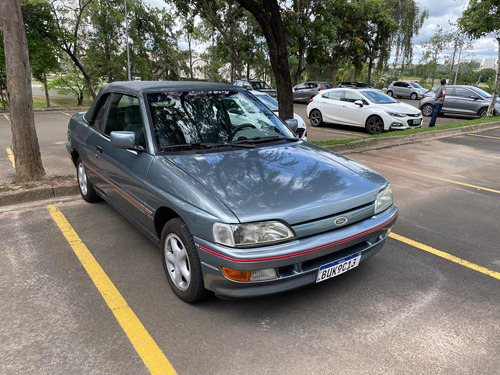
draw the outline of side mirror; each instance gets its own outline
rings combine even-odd
[[[285,122],[288,128],[295,134],[297,131],[298,127],[298,123],[297,119],[289,119],[285,121]]]
[[[139,145],[136,145],[135,133],[130,131],[114,131],[110,133],[111,146],[122,149],[128,149],[140,152],[144,151],[143,147]]]
[[[363,107],[364,105],[362,101],[360,100],[356,100],[354,103],[354,104],[360,106],[358,107]]]

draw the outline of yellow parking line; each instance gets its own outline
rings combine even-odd
[[[466,134],[469,136],[481,137],[495,139],[499,139],[500,141],[500,137],[489,136],[476,134]]]
[[[470,184],[460,182],[452,180],[437,177],[425,174],[410,171],[387,165],[382,165],[382,167],[386,167],[392,169],[400,171],[407,173],[425,177],[432,179],[438,180],[455,184],[468,187],[475,188],[475,189],[487,191],[495,193],[500,194],[500,191],[488,188]],[[367,162],[365,161],[361,161],[365,163]]]
[[[64,114],[71,117],[71,115],[65,112],[61,112]]]
[[[499,157],[488,155],[473,153],[469,153],[467,154],[478,156],[491,158],[500,159],[500,157]]]
[[[366,137],[369,135],[365,135],[353,133],[338,131],[337,131],[326,129],[321,129],[323,128],[317,129],[316,127],[316,130],[319,130],[329,132],[343,134],[355,136],[360,137]]]
[[[7,120],[7,122],[8,120],[10,124],[10,120],[7,114],[4,114],[4,116]]]
[[[476,271],[500,280],[500,273],[495,271],[490,270],[483,267],[467,261],[431,247],[412,240],[394,233],[388,235],[392,238],[422,250],[433,254],[456,263]]]
[[[82,264],[107,304],[151,374],[165,374],[170,375],[177,374],[175,370],[125,300],[74,230],[62,213],[54,204],[47,207],[53,219],[56,223]]]
[[[14,155],[11,149],[9,148],[11,147],[6,147],[6,150],[8,157],[12,164],[13,168],[15,168],[15,160]]]

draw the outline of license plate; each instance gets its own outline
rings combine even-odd
[[[348,271],[358,266],[360,262],[361,257],[361,253],[358,253],[322,266],[319,268],[317,276],[316,283],[332,278]]]
[[[421,119],[416,119],[418,120],[413,120],[413,125],[415,126],[416,125],[420,125],[421,123]]]

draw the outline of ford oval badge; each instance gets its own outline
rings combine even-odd
[[[347,217],[341,216],[343,217],[339,217],[334,220],[334,224],[338,226],[343,225],[346,223],[347,223],[348,219]]]

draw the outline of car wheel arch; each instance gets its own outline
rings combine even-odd
[[[182,219],[179,214],[172,209],[168,207],[164,206],[158,208],[155,212],[154,217],[154,226],[157,238],[160,238],[164,225],[170,220],[175,218],[178,217]]]
[[[488,110],[488,106],[482,108],[477,112],[478,116],[482,117],[486,117]]]
[[[77,166],[77,162],[80,156],[78,152],[76,150],[72,150],[70,154],[72,160],[75,167]]]
[[[374,113],[376,114],[372,114],[369,116],[368,117],[365,122],[365,127],[367,130],[368,131],[368,124],[370,121],[371,120],[377,118],[382,122],[382,125],[381,132],[383,132],[387,129],[385,129],[385,124],[384,120],[381,115]],[[376,133],[371,133],[369,132],[371,134],[378,134]]]

